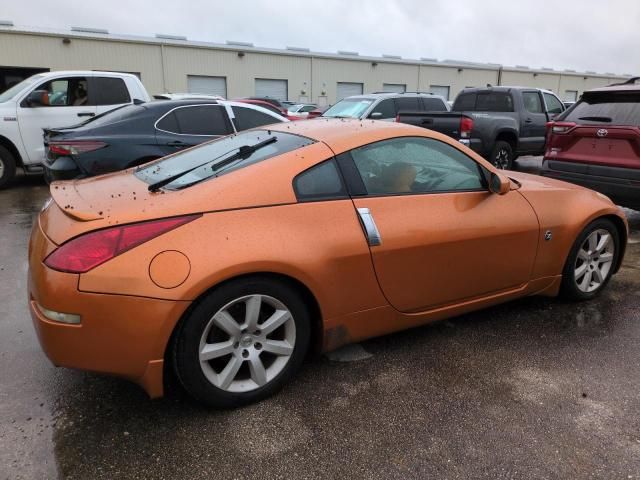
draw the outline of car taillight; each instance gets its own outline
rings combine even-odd
[[[43,261],[48,267],[58,271],[72,273],[84,273],[117,256],[158,236],[201,217],[201,214],[196,214],[112,227],[88,233],[73,239],[56,249]]]
[[[75,155],[92,151],[94,151],[107,146],[106,142],[94,141],[62,141],[58,142],[54,141],[49,141],[49,151],[58,155]]]
[[[460,121],[460,137],[463,138],[470,138],[474,123],[472,118],[463,116]]]
[[[565,133],[577,125],[573,122],[549,122],[551,125],[551,132],[554,133]]]

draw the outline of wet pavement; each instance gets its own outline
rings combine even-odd
[[[633,231],[624,266],[600,298],[579,305],[554,299],[529,298],[435,324],[368,341],[334,355],[308,361],[293,383],[277,396],[256,405],[233,411],[209,411],[189,400],[175,385],[165,399],[150,401],[140,388],[123,380],[53,367],[41,352],[26,307],[27,241],[32,220],[49,194],[40,179],[22,177],[10,190],[0,191],[0,409],[0,479],[63,478],[73,479],[272,478],[640,478],[640,212],[627,211]],[[536,159],[521,159],[520,168],[535,171]]]

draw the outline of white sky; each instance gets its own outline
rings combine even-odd
[[[112,33],[152,36],[156,33],[186,35],[189,39],[222,43],[226,40],[248,41],[262,47],[283,48],[287,46],[308,47],[315,51],[332,52],[339,50],[356,51],[363,55],[395,54],[408,58],[426,57],[542,67],[616,73],[640,73],[638,46],[640,38],[640,0],[385,0],[144,0],[37,0],[17,1],[1,0],[0,19],[11,20],[18,26],[23,25],[66,29],[73,25],[108,29]]]

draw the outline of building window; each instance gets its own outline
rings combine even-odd
[[[565,90],[564,99],[564,101],[570,102],[574,102],[577,101],[578,91],[574,90]]]
[[[436,95],[438,95],[442,96],[445,100],[449,100],[450,91],[450,87],[448,86],[436,85],[431,85],[430,88],[430,92]]]

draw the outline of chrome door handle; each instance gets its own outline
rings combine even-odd
[[[359,219],[369,246],[377,246],[381,245],[381,237],[372,215],[368,208],[357,208]]]

